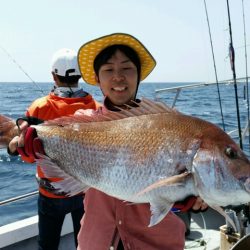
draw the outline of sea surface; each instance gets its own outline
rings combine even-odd
[[[11,157],[7,154],[6,149],[0,149],[0,202],[15,197],[29,193],[37,190],[37,184],[35,178],[36,168],[34,164],[28,164],[24,162],[18,157]],[[175,108],[184,113],[199,117],[214,123],[223,128],[218,93],[217,85],[210,85],[201,87],[189,88],[182,90],[176,103]],[[28,82],[26,83],[0,83],[0,113],[15,119],[23,116],[27,107],[37,98],[47,94],[53,87],[53,83],[36,83]],[[32,197],[23,199],[0,206],[0,226],[37,214],[37,195]],[[237,130],[237,117],[235,97],[235,89],[233,84],[228,85],[220,84],[219,88],[226,132]],[[156,95],[155,90],[186,85],[195,84],[196,83],[142,83],[138,93],[139,98],[144,97],[165,102],[171,106],[175,97],[176,91],[157,93]],[[246,97],[246,87],[244,83],[239,83],[237,87],[238,100],[240,112],[241,129],[245,128],[248,115],[248,109]],[[102,102],[102,95],[98,87],[91,86],[81,83],[82,87],[93,95],[98,101]],[[247,136],[244,142],[244,150],[249,156],[249,140]],[[232,136],[238,143],[238,132],[232,134]]]

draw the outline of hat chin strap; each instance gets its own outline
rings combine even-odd
[[[136,100],[136,98],[139,86],[140,82],[140,79],[138,78],[136,91],[135,92],[134,100]]]

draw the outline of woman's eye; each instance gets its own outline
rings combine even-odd
[[[226,155],[231,159],[236,159],[237,157],[237,151],[231,147],[229,145],[225,150]]]
[[[114,69],[108,68],[103,71],[110,72]]]

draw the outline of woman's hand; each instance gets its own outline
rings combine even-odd
[[[208,207],[208,205],[199,197],[194,196],[190,196],[185,199],[185,200],[178,202],[175,203],[172,209],[172,211],[176,212],[185,212],[189,211],[196,212],[205,211]]]
[[[17,122],[18,126],[15,127],[15,130],[18,130],[19,136],[15,136],[9,143],[8,148],[8,153],[11,155],[18,155],[17,148],[24,145],[24,137],[26,130],[28,127],[29,126],[27,122],[20,119],[19,118]]]
[[[208,207],[208,205],[199,197],[197,197],[196,200],[193,205],[192,208],[193,211],[203,211],[207,209]]]
[[[9,144],[9,151],[11,154],[15,154],[16,150],[24,159],[30,158],[30,159],[26,161],[31,161],[39,158],[36,153],[45,154],[42,143],[42,141],[38,138],[37,133],[35,128],[31,127],[30,128],[28,124],[26,121],[22,121],[18,120],[19,124],[18,124],[20,132],[21,132],[19,136],[14,137]]]
[[[27,127],[21,134],[20,137],[19,137],[17,150],[21,156],[30,157],[34,158],[35,159],[40,158],[36,155],[37,151],[39,153],[45,154],[43,149],[41,141],[38,137],[35,128],[31,127]]]
[[[8,148],[8,153],[11,155],[17,155],[17,151],[19,136],[15,136],[9,143]]]

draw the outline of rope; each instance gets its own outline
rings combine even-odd
[[[206,0],[204,0],[204,3],[206,15],[208,27],[209,34],[210,40],[211,49],[212,53],[214,69],[216,81],[217,89],[219,100],[221,116],[223,128],[224,132],[225,130],[225,126],[223,113],[222,108],[222,104],[221,99],[219,86],[217,72],[215,60],[213,45],[211,33],[209,20],[208,15],[207,9]]]
[[[229,3],[228,0],[227,1],[228,21],[229,23],[229,32],[230,38],[229,51],[231,67],[233,75],[234,88],[235,92],[235,98],[237,115],[238,127],[239,136],[239,140],[240,148],[243,149],[242,140],[241,130],[240,117],[239,107],[238,98],[237,86],[236,79],[235,61],[235,53],[233,45],[232,34],[231,22],[230,15]]]

